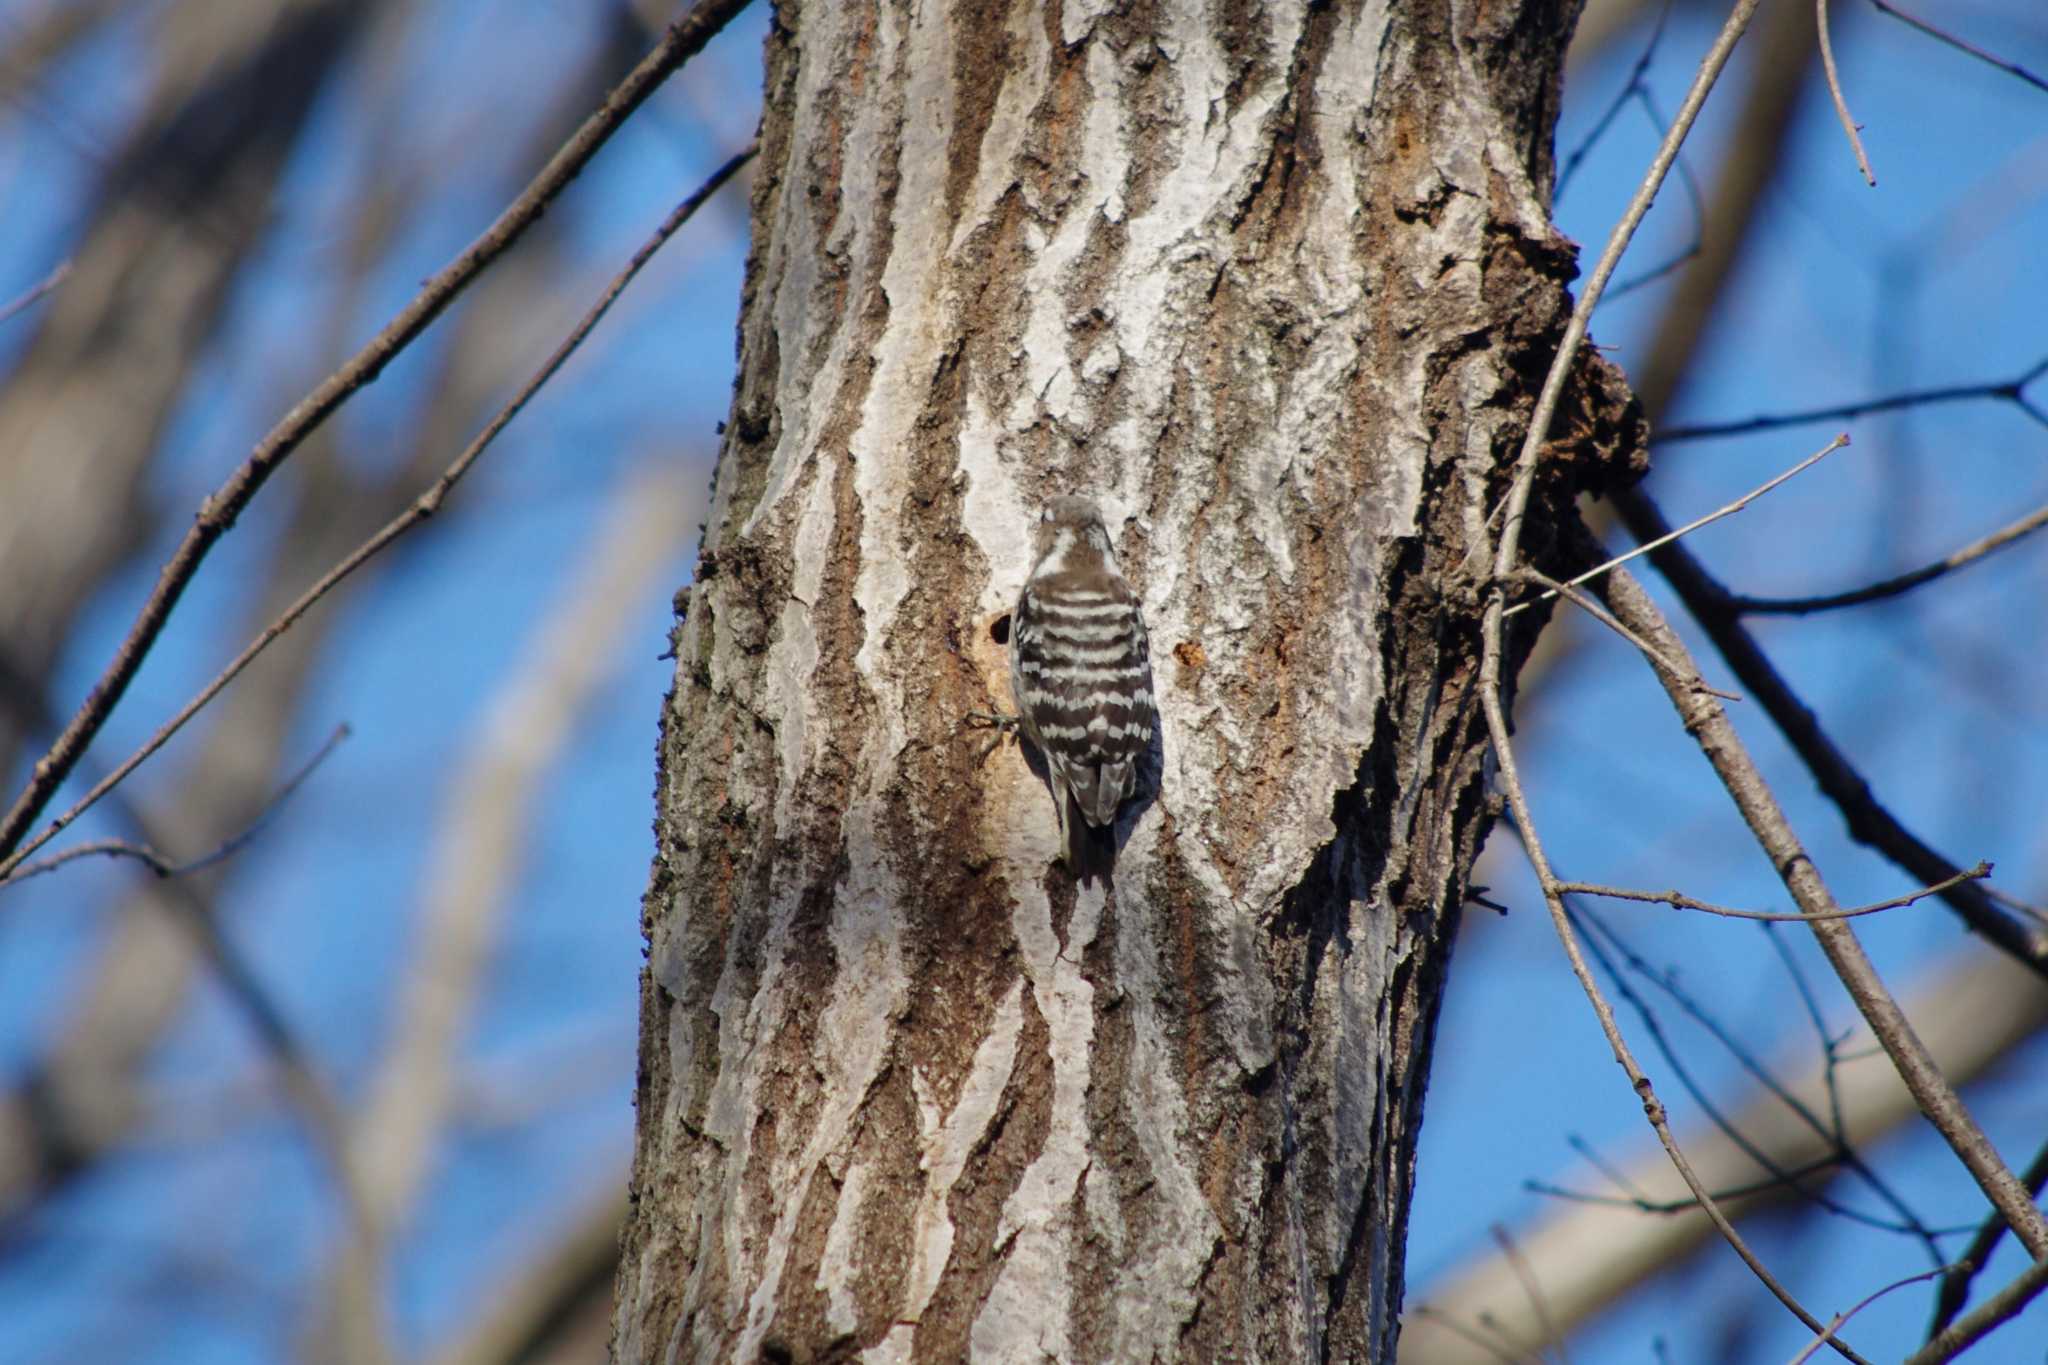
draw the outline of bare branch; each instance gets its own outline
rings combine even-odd
[[[2008,1169],[1945,1078],[1866,957],[1850,926],[1829,914],[1839,908],[1716,700],[1666,681],[1666,691],[1797,904],[1808,913],[1810,929],[1924,1113],[1997,1209],[2011,1222],[2015,1234],[2034,1256],[2048,1255],[2048,1223],[2020,1181]],[[1689,658],[1681,641],[1646,594],[1625,571],[1617,571],[1606,579],[1606,601],[1620,619],[1676,658]]]
[[[1672,7],[1671,0],[1665,0],[1658,9],[1654,25],[1624,84],[1601,115],[1595,120],[1578,146],[1562,159],[1552,197],[1562,200],[1578,170],[1626,105],[1647,87],[1647,75],[1664,35]],[[1584,42],[1585,34],[1583,27],[1575,37],[1575,42]]]
[[[1716,165],[1704,219],[1704,244],[1699,258],[1672,281],[1653,340],[1628,367],[1630,380],[1653,431],[1663,423],[1711,319],[1724,299],[1726,284],[1756,230],[1762,203],[1785,169],[1797,109],[1810,82],[1817,39],[1816,28],[1800,5],[1780,4],[1760,11],[1741,75],[1746,82]]]
[[[306,1126],[314,1148],[330,1171],[346,1217],[343,1235],[352,1247],[366,1246],[371,1231],[370,1208],[348,1138],[347,1122],[340,1102],[264,980],[222,930],[211,906],[198,895],[191,882],[175,879],[165,883],[172,891],[172,907],[195,939],[216,980],[250,1024],[258,1042]],[[388,1325],[381,1301],[372,1295],[351,1304],[357,1329],[370,1349],[364,1359],[388,1359]]]
[[[1523,1181],[1523,1188],[1531,1192],[1570,1202],[1630,1209],[1643,1214],[1668,1215],[1691,1211],[1701,1207],[1698,1198],[1653,1199],[1640,1194],[1622,1195],[1604,1195],[1575,1190],[1546,1181],[1532,1179]],[[1745,1201],[1766,1193],[1806,1194],[1801,1182],[1809,1177],[1836,1171],[1842,1164],[1837,1157],[1830,1155],[1818,1158],[1799,1167],[1774,1172],[1762,1178],[1737,1185],[1723,1186],[1713,1191],[1714,1201],[1725,1204]]]
[[[1669,131],[1669,122],[1658,107],[1646,77],[1664,35],[1672,7],[1670,0],[1664,0],[1658,9],[1656,22],[1630,73],[1629,78],[1580,143],[1563,161],[1554,190],[1554,201],[1562,202],[1580,166],[1609,129],[1624,107],[1632,103],[1638,106],[1660,140]],[[1610,301],[1666,276],[1700,255],[1706,242],[1706,215],[1702,195],[1687,163],[1682,158],[1674,163],[1692,218],[1692,239],[1665,261],[1625,281],[1611,284],[1604,296]]]
[[[4,323],[28,308],[60,286],[72,271],[72,262],[68,259],[63,261],[41,280],[0,307],[0,323]]]
[[[371,1217],[371,1237],[339,1260],[316,1316],[316,1340],[346,1344],[355,1328],[347,1317],[352,1303],[378,1291],[391,1238],[426,1180],[454,1103],[460,1044],[485,984],[494,944],[519,873],[521,847],[527,842],[536,786],[555,764],[638,608],[677,551],[673,528],[693,520],[695,499],[672,461],[622,482],[586,559],[508,675],[512,681],[494,699],[470,754],[453,776],[444,834],[437,840],[422,892],[417,946],[398,983],[390,1042],[366,1089],[351,1139]]]
[[[1498,649],[1489,649],[1482,659],[1480,698],[1494,743],[1500,780],[1572,971],[1591,1004],[1617,1063],[1623,1068],[1662,1147],[1699,1204],[1724,1239],[1774,1297],[1813,1332],[1822,1331],[1822,1323],[1798,1303],[1751,1250],[1700,1179],[1674,1137],[1663,1105],[1620,1033],[1612,1008],[1593,978],[1564,905],[1559,879],[1554,876],[1535,830],[1510,742],[1505,714],[1500,701]],[[1863,1358],[1838,1340],[1830,1344],[1847,1359],[1860,1362]],[[1500,623],[1497,598],[1488,621],[1497,640]]]
[[[1895,18],[1922,32],[1987,64],[2011,74],[2043,91],[2048,93],[2048,80],[2019,64],[2000,57],[1901,9],[1887,0],[1870,0],[1874,7],[1880,12]]]
[[[1491,1235],[1522,1283],[1533,1313],[1543,1332],[1535,1354],[1542,1358],[1551,1346],[1556,1346],[1560,1365],[1570,1365],[1563,1337],[1552,1321],[1540,1283],[1518,1248],[1508,1228],[1504,1224],[1496,1223],[1491,1227]]]
[[[1826,81],[1837,116],[1851,144],[1859,170],[1869,186],[1874,187],[1877,183],[1861,139],[1859,129],[1848,108],[1833,55],[1828,22],[1827,0],[1815,0],[1816,9],[1815,22]]]
[[[261,633],[203,689],[130,756],[10,858],[0,862],[0,877],[5,877],[25,858],[80,816],[158,750],[262,652],[330,590],[412,528],[431,517],[488,446],[577,349],[620,294],[658,250],[708,198],[753,157],[758,147],[750,146],[732,157],[669,214],[554,352],[419,498],[314,584]]]
[[[620,126],[676,70],[699,51],[747,4],[747,0],[700,0],[612,92],[490,228],[430,280],[385,328],[288,412],[227,481],[208,497],[109,664],[69,723],[35,765],[30,780],[0,822],[0,851],[13,853],[117,705],[214,543],[227,532],[271,476],[300,444],[354,393],[373,380],[487,267],[523,235]]]
[[[1506,1346],[1446,1313],[1427,1304],[1404,1308],[1404,1319],[1429,1323],[1467,1344],[1478,1347],[1503,1365],[1543,1365],[1541,1358],[1519,1349]],[[1480,1326],[1496,1331],[1498,1324],[1482,1319]]]
[[[1770,922],[1799,921],[1817,918],[1846,919],[1902,907],[1941,893],[1965,881],[1989,877],[1992,869],[1988,862],[1981,861],[1973,867],[1946,880],[1893,899],[1815,916],[1800,912],[1770,912],[1739,909],[1702,902],[1673,891],[1651,892],[1579,882],[1560,883],[1558,890],[1568,894],[1584,894],[1613,899],[1667,904],[1679,909],[1695,910],[1728,917]]]
[[[2042,1256],[1997,1294],[1904,1360],[1901,1365],[1938,1365],[1952,1359],[2001,1324],[2019,1313],[2048,1286],[2048,1256]]]
[[[1849,436],[1843,432],[1821,449],[1763,484],[1714,511],[1567,580],[1561,587],[1575,587],[1639,556],[1650,553],[1706,525],[1740,511],[1748,505],[1833,452],[1850,444]],[[1519,603],[1506,609],[1505,615],[1512,615],[1555,594],[1555,589],[1529,602]]]
[[[2048,506],[2044,506],[2003,528],[1957,550],[1942,559],[1912,571],[1858,589],[1830,595],[1790,598],[1769,598],[1730,594],[1729,602],[1733,609],[1744,614],[1773,615],[1801,615],[1854,606],[1899,596],[2014,543],[2048,524]]]
[[[66,864],[90,856],[129,857],[145,863],[158,877],[166,878],[187,875],[216,864],[236,854],[269,825],[283,805],[352,732],[346,723],[337,727],[312,757],[273,795],[250,824],[206,854],[186,862],[176,862],[145,843],[119,839],[89,841],[19,867],[0,878],[0,888],[52,871]]]
[[[2024,403],[2024,389],[2048,371],[2048,359],[2044,359],[2013,380],[1930,388],[1822,408],[1775,414],[1766,414],[1726,422],[1679,425],[1653,430],[1652,441],[1657,444],[1730,437],[1801,425],[1838,421],[1911,408],[1966,401],[2001,400],[2014,403],[2033,416],[2033,410]]]
[[[1607,303],[1655,283],[1681,270],[1703,253],[1707,230],[1704,197],[1689,164],[1681,156],[1673,167],[1690,213],[1691,238],[1658,263],[1610,284],[1603,297]],[[1636,100],[1649,124],[1660,139],[1669,126],[1652,91],[1645,85],[1637,94]]]
[[[1832,1058],[1814,1058],[1783,1038],[1784,1052],[1761,1072],[1784,1071],[1784,1096],[1760,1090],[1744,1096],[1727,1121],[1767,1157],[1764,1167],[1722,1132],[1690,1124],[1677,1135],[1693,1166],[1724,1208],[1738,1220],[1795,1198],[1813,1199],[1824,1176],[1842,1148],[1867,1148],[1918,1119],[1918,1111],[1894,1072],[1875,1054],[1866,1063],[1846,1060],[1853,1053],[1876,1050],[1859,1019],[1849,1037],[1836,1039]],[[1719,1235],[1704,1217],[1669,1216],[1695,1207],[1690,1191],[1657,1146],[1610,1162],[1579,1139],[1571,1147],[1600,1171],[1619,1200],[1559,1191],[1570,1203],[1551,1203],[1516,1229],[1517,1241],[1542,1278],[1552,1316],[1565,1331],[1574,1331],[1654,1277],[1686,1262]],[[1947,1075],[1965,1085],[1989,1074],[2048,1023],[2048,992],[2014,959],[1964,943],[1913,980],[1906,1008],[1927,1023],[1925,1039]],[[1411,1291],[1459,1322],[1494,1321],[1508,1340],[1533,1341],[1540,1332],[1512,1270],[1497,1253],[1476,1258]],[[1414,1319],[1402,1334],[1402,1359],[1410,1365],[1446,1365],[1473,1357],[1443,1338],[1437,1321]],[[1796,1192],[1772,1171],[1799,1175],[1804,1189]],[[1958,999],[1982,1002],[1978,1010],[1955,1010]],[[1538,1190],[1554,1192],[1564,1178],[1554,1177]],[[1808,1121],[1807,1114],[1821,1115],[1825,1132]],[[1660,1216],[1643,1216],[1638,1207],[1660,1210]]]
[[[1879,803],[1870,786],[1821,727],[1816,715],[1796,696],[1742,624],[1726,590],[1680,542],[1665,544],[1650,556],[1752,697],[1763,707],[1826,794],[1842,812],[1853,839],[1876,848],[1913,877],[1929,884],[1956,876],[1959,866],[1920,840]],[[2038,973],[2048,976],[2048,935],[2022,922],[2001,908],[1987,889],[1967,880],[1943,893],[1943,899],[1970,927]],[[1669,527],[1653,501],[1639,489],[1629,489],[1612,500],[1639,541],[1662,537]]]
[[[1738,0],[1705,57],[1664,139],[1623,215],[1613,231],[1575,307],[1544,380],[1515,468],[1493,566],[1495,580],[1506,580],[1516,567],[1521,531],[1537,465],[1567,379],[1575,363],[1592,314],[1636,230],[1647,213],[1717,79],[1754,14],[1759,0]],[[1489,610],[1488,647],[1497,645],[1500,630],[1498,604]]]
[[[1975,1276],[1989,1261],[1991,1254],[2008,1228],[2007,1221],[1994,1209],[1976,1233],[1968,1247],[1945,1277],[1939,1291],[1929,1337],[1931,1341],[1951,1324],[1967,1300],[1969,1287]],[[2043,1145],[2021,1177],[2030,1192],[2037,1200],[2048,1179],[2048,1145]]]
[[[1525,567],[1519,571],[1519,577],[1548,589],[1546,596],[1561,595],[1634,646],[1653,662],[1691,685],[1704,688],[1725,700],[1740,701],[1740,695],[1712,688],[1696,675],[1688,677],[1678,672],[1675,664],[1657,653],[1650,645],[1620,623],[1598,603],[1570,584],[1561,583],[1536,569]],[[1512,610],[1518,610],[1528,603],[1522,603]]]
[[[1758,0],[1738,0],[1700,66],[1671,127],[1622,218],[1616,226],[1576,306],[1547,373],[1515,467],[1493,565],[1494,589],[1483,618],[1480,698],[1505,789],[1568,961],[1592,1005],[1618,1063],[1623,1067],[1661,1144],[1725,1239],[1777,1299],[1814,1331],[1821,1330],[1819,1322],[1803,1308],[1759,1261],[1706,1191],[1673,1137],[1661,1103],[1620,1034],[1611,1009],[1587,967],[1536,831],[1515,764],[1501,694],[1504,616],[1501,589],[1515,571],[1522,527],[1540,453],[1592,312],[1734,48],[1755,12]],[[1851,1360],[1862,1359],[1838,1341],[1835,1349]]]
[[[1873,1292],[1844,1312],[1832,1318],[1823,1333],[1799,1352],[1787,1365],[1801,1365],[1832,1340],[1834,1333],[1852,1317],[1873,1302],[1894,1290],[1929,1279],[1944,1272],[1943,1267],[1899,1279]]]
[[[1831,1213],[1878,1228],[1912,1234],[1927,1247],[1932,1265],[1944,1261],[1933,1235],[1908,1205],[1859,1158],[1839,1121],[1830,1126],[1739,1039],[1694,998],[1671,970],[1658,971],[1633,950],[1612,924],[1572,911],[1573,926],[1591,929],[1585,945],[1607,971],[1621,997],[1637,1011],[1660,1054],[1716,1132],[1786,1190]],[[1804,1126],[1820,1146],[1812,1169],[1836,1165],[1853,1172],[1898,1214],[1898,1222],[1888,1222],[1860,1211],[1826,1193],[1802,1184],[1793,1164],[1778,1161],[1767,1146],[1732,1120],[1696,1076],[1684,1050],[1674,1045],[1651,1005],[1610,960],[1610,952],[1619,954],[1626,966],[1675,1002],[1683,1012],[1723,1046],[1745,1074]],[[1823,1074],[1831,1079],[1840,1056],[1826,1048]]]

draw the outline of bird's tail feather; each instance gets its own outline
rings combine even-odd
[[[1106,879],[1113,871],[1116,853],[1114,822],[1098,826],[1090,823],[1078,798],[1069,790],[1062,814],[1062,860],[1078,883]]]

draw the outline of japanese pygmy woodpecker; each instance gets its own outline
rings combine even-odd
[[[1136,792],[1140,761],[1151,742],[1155,712],[1150,687],[1147,637],[1137,598],[1117,568],[1100,511],[1084,496],[1058,496],[1046,504],[1037,527],[1036,560],[1013,613],[1008,649],[1012,686],[1022,731],[1045,757],[1061,833],[1062,860],[1078,879],[1096,875],[1114,860],[1113,824],[1120,807]]]

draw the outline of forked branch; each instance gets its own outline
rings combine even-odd
[[[2048,1223],[2024,1186],[2007,1167],[1950,1086],[1875,971],[1830,893],[1716,698],[1673,683],[1659,672],[1660,682],[1798,906],[1806,914],[1810,930],[1921,1109],[2033,1256],[2048,1255]],[[1616,570],[1604,580],[1603,594],[1616,617],[1673,659],[1691,662],[1683,643],[1648,596],[1626,571]]]

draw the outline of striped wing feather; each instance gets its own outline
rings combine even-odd
[[[1023,728],[1044,755],[1055,778],[1071,794],[1082,817],[1091,825],[1107,826],[1135,789],[1138,759],[1151,740],[1151,700],[1147,675],[1147,644],[1135,597],[1119,577],[1102,573],[1042,575],[1026,587],[1013,618],[1011,646],[1012,683]]]

